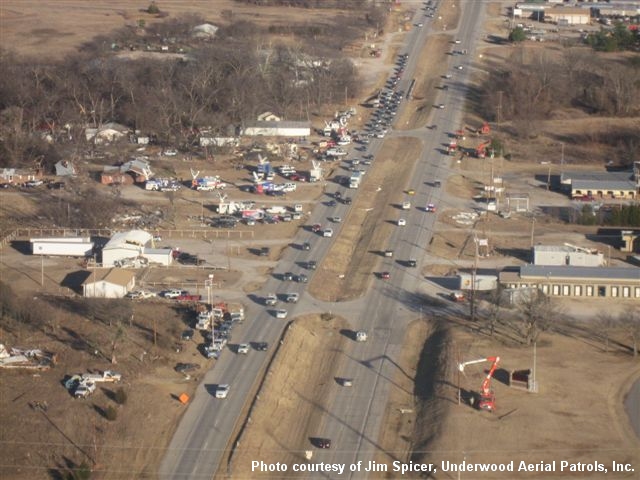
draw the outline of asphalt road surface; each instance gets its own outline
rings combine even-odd
[[[455,47],[469,51],[465,56],[447,56],[451,69],[450,89],[441,92],[437,103],[444,103],[445,109],[435,109],[432,122],[439,129],[389,133],[393,136],[419,136],[424,142],[424,149],[408,187],[416,190],[411,210],[406,212],[407,226],[397,228],[389,240],[395,257],[386,258],[382,269],[390,272],[390,280],[377,280],[363,301],[332,305],[334,311],[349,318],[355,328],[369,331],[369,341],[361,343],[352,342],[348,360],[340,366],[341,376],[355,379],[351,388],[337,386],[316,436],[332,438],[332,449],[316,451],[312,462],[346,463],[373,461],[389,392],[398,368],[393,360],[399,355],[407,321],[420,312],[420,306],[411,298],[418,282],[417,273],[421,268],[409,268],[397,261],[412,258],[421,259],[432,236],[436,215],[424,211],[427,202],[438,206],[441,191],[431,184],[435,178],[446,180],[451,158],[441,152],[443,144],[448,144],[447,132],[458,130],[462,118],[465,93],[465,83],[473,56],[473,49],[483,13],[483,2],[462,2],[461,28],[451,31],[461,43]],[[206,373],[174,435],[159,470],[159,479],[211,478],[219,468],[223,473],[228,466],[220,464],[244,406],[251,401],[250,395],[282,333],[286,321],[275,318],[268,308],[253,302],[247,309],[245,324],[234,333],[234,343],[269,342],[269,352],[251,351],[249,355],[239,355],[227,349],[216,363],[214,368]],[[282,295],[289,292],[301,293],[300,303],[286,306],[291,316],[320,303],[305,294],[304,284],[282,281],[278,275],[287,271],[312,275],[313,271],[306,271],[300,266],[307,260],[321,260],[327,252],[332,240],[306,231],[299,234],[294,243],[311,242],[313,250],[287,249],[273,277],[267,281],[262,291],[263,295],[273,292]],[[431,20],[419,9],[413,23],[424,22],[424,27],[417,27],[407,35],[405,51],[410,55],[404,79],[397,87],[406,92],[420,51],[431,29]],[[336,215],[346,217],[347,206],[339,204],[332,208],[322,204],[313,211],[311,223],[327,224],[326,217]],[[363,473],[346,473],[342,475],[325,473],[301,475],[296,478],[364,478]],[[215,391],[217,384],[231,384],[227,399],[215,399]],[[382,140],[372,139],[367,152],[375,154],[380,147]],[[335,224],[334,235],[339,233],[340,224]],[[453,69],[462,64],[463,70]]]

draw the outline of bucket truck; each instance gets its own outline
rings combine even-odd
[[[460,372],[464,373],[464,369],[468,365],[486,362],[491,362],[492,364],[481,386],[480,396],[480,400],[477,406],[478,409],[493,412],[495,409],[495,396],[490,387],[491,380],[498,366],[500,359],[499,355],[490,357],[469,361],[458,364],[458,368]]]

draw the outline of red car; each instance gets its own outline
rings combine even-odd
[[[380,278],[383,279],[390,279],[390,273],[386,271],[380,273]]]
[[[436,207],[433,203],[430,203],[426,206],[425,210],[428,212],[436,212]]]
[[[312,232],[317,233],[321,231],[322,230],[322,226],[319,224],[313,224],[311,228]]]

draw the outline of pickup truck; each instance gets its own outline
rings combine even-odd
[[[92,394],[96,389],[95,383],[90,382],[86,381],[82,381],[76,386],[74,393],[74,398],[85,398]]]
[[[192,301],[197,302],[201,300],[201,295],[190,294],[188,293],[184,293],[175,298],[178,301]]]
[[[297,293],[290,293],[286,294],[286,302],[291,303],[297,303],[299,299],[299,294]]]
[[[100,382],[111,382],[118,383],[121,379],[121,374],[113,371],[107,370],[100,374],[82,374],[82,381],[87,382],[93,383]]]

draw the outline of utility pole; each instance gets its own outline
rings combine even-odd
[[[502,112],[502,97],[503,91],[498,91],[498,103],[496,119],[498,124],[500,124],[502,119],[501,120]]]
[[[471,321],[474,322],[476,321],[476,307],[475,303],[476,285],[477,265],[478,261],[478,240],[477,236],[474,231],[475,254],[474,257],[474,263],[472,271],[472,280],[470,300],[470,313]]]

